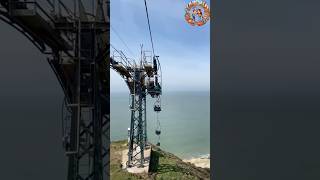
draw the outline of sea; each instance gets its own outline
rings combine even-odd
[[[158,115],[158,120],[160,121],[161,129],[160,141],[161,145],[160,148],[174,154],[183,159],[197,158],[210,155],[210,91],[194,92],[181,92],[175,91],[173,92],[163,92],[161,99],[161,106],[162,110]],[[129,94],[129,93],[124,92],[112,92],[110,101],[111,129],[110,133],[112,141],[127,139],[128,137],[128,129],[130,126]],[[153,111],[155,99],[148,96],[147,101],[147,134],[149,142],[155,144],[158,142],[158,138],[155,134],[155,130],[157,126],[157,113]]]

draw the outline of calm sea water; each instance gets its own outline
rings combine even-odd
[[[161,128],[162,132],[161,137],[161,148],[174,154],[182,158],[187,158],[196,157],[210,153],[210,92],[164,92],[162,98],[162,110],[159,115],[159,119],[161,124]],[[111,140],[121,140],[127,138],[127,129],[130,124],[129,97],[129,93],[111,93]],[[157,138],[154,132],[156,127],[156,114],[153,110],[153,104],[156,100],[148,97],[147,102],[147,130],[149,141],[154,144],[157,142]]]

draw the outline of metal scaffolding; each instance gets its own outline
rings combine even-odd
[[[70,4],[66,5],[65,1],[59,0],[48,0],[44,1],[28,0],[0,0],[0,19],[15,28],[29,39],[40,51],[48,56],[48,61],[60,83],[65,95],[65,108],[63,120],[63,143],[68,159],[68,180],[100,180],[108,178],[109,160],[109,117],[110,113],[109,100],[109,53],[109,0],[92,0],[83,2],[79,0],[70,1]]]

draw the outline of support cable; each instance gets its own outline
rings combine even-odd
[[[151,42],[153,53],[153,55],[155,55],[154,50],[153,40],[152,35],[150,24],[149,16],[148,11],[146,0],[144,0],[146,12],[148,23],[149,31]]]
[[[124,45],[128,50],[130,54],[134,57],[135,55],[134,54],[125,42],[117,32],[112,26],[111,24],[110,26],[112,30],[116,35],[119,39]]]

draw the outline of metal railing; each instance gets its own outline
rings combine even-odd
[[[136,66],[136,63],[134,59],[128,58],[127,58],[123,52],[116,49],[112,46],[111,46],[114,50],[112,56],[112,57],[116,62],[121,64],[125,66],[126,67],[133,67],[133,65]]]

